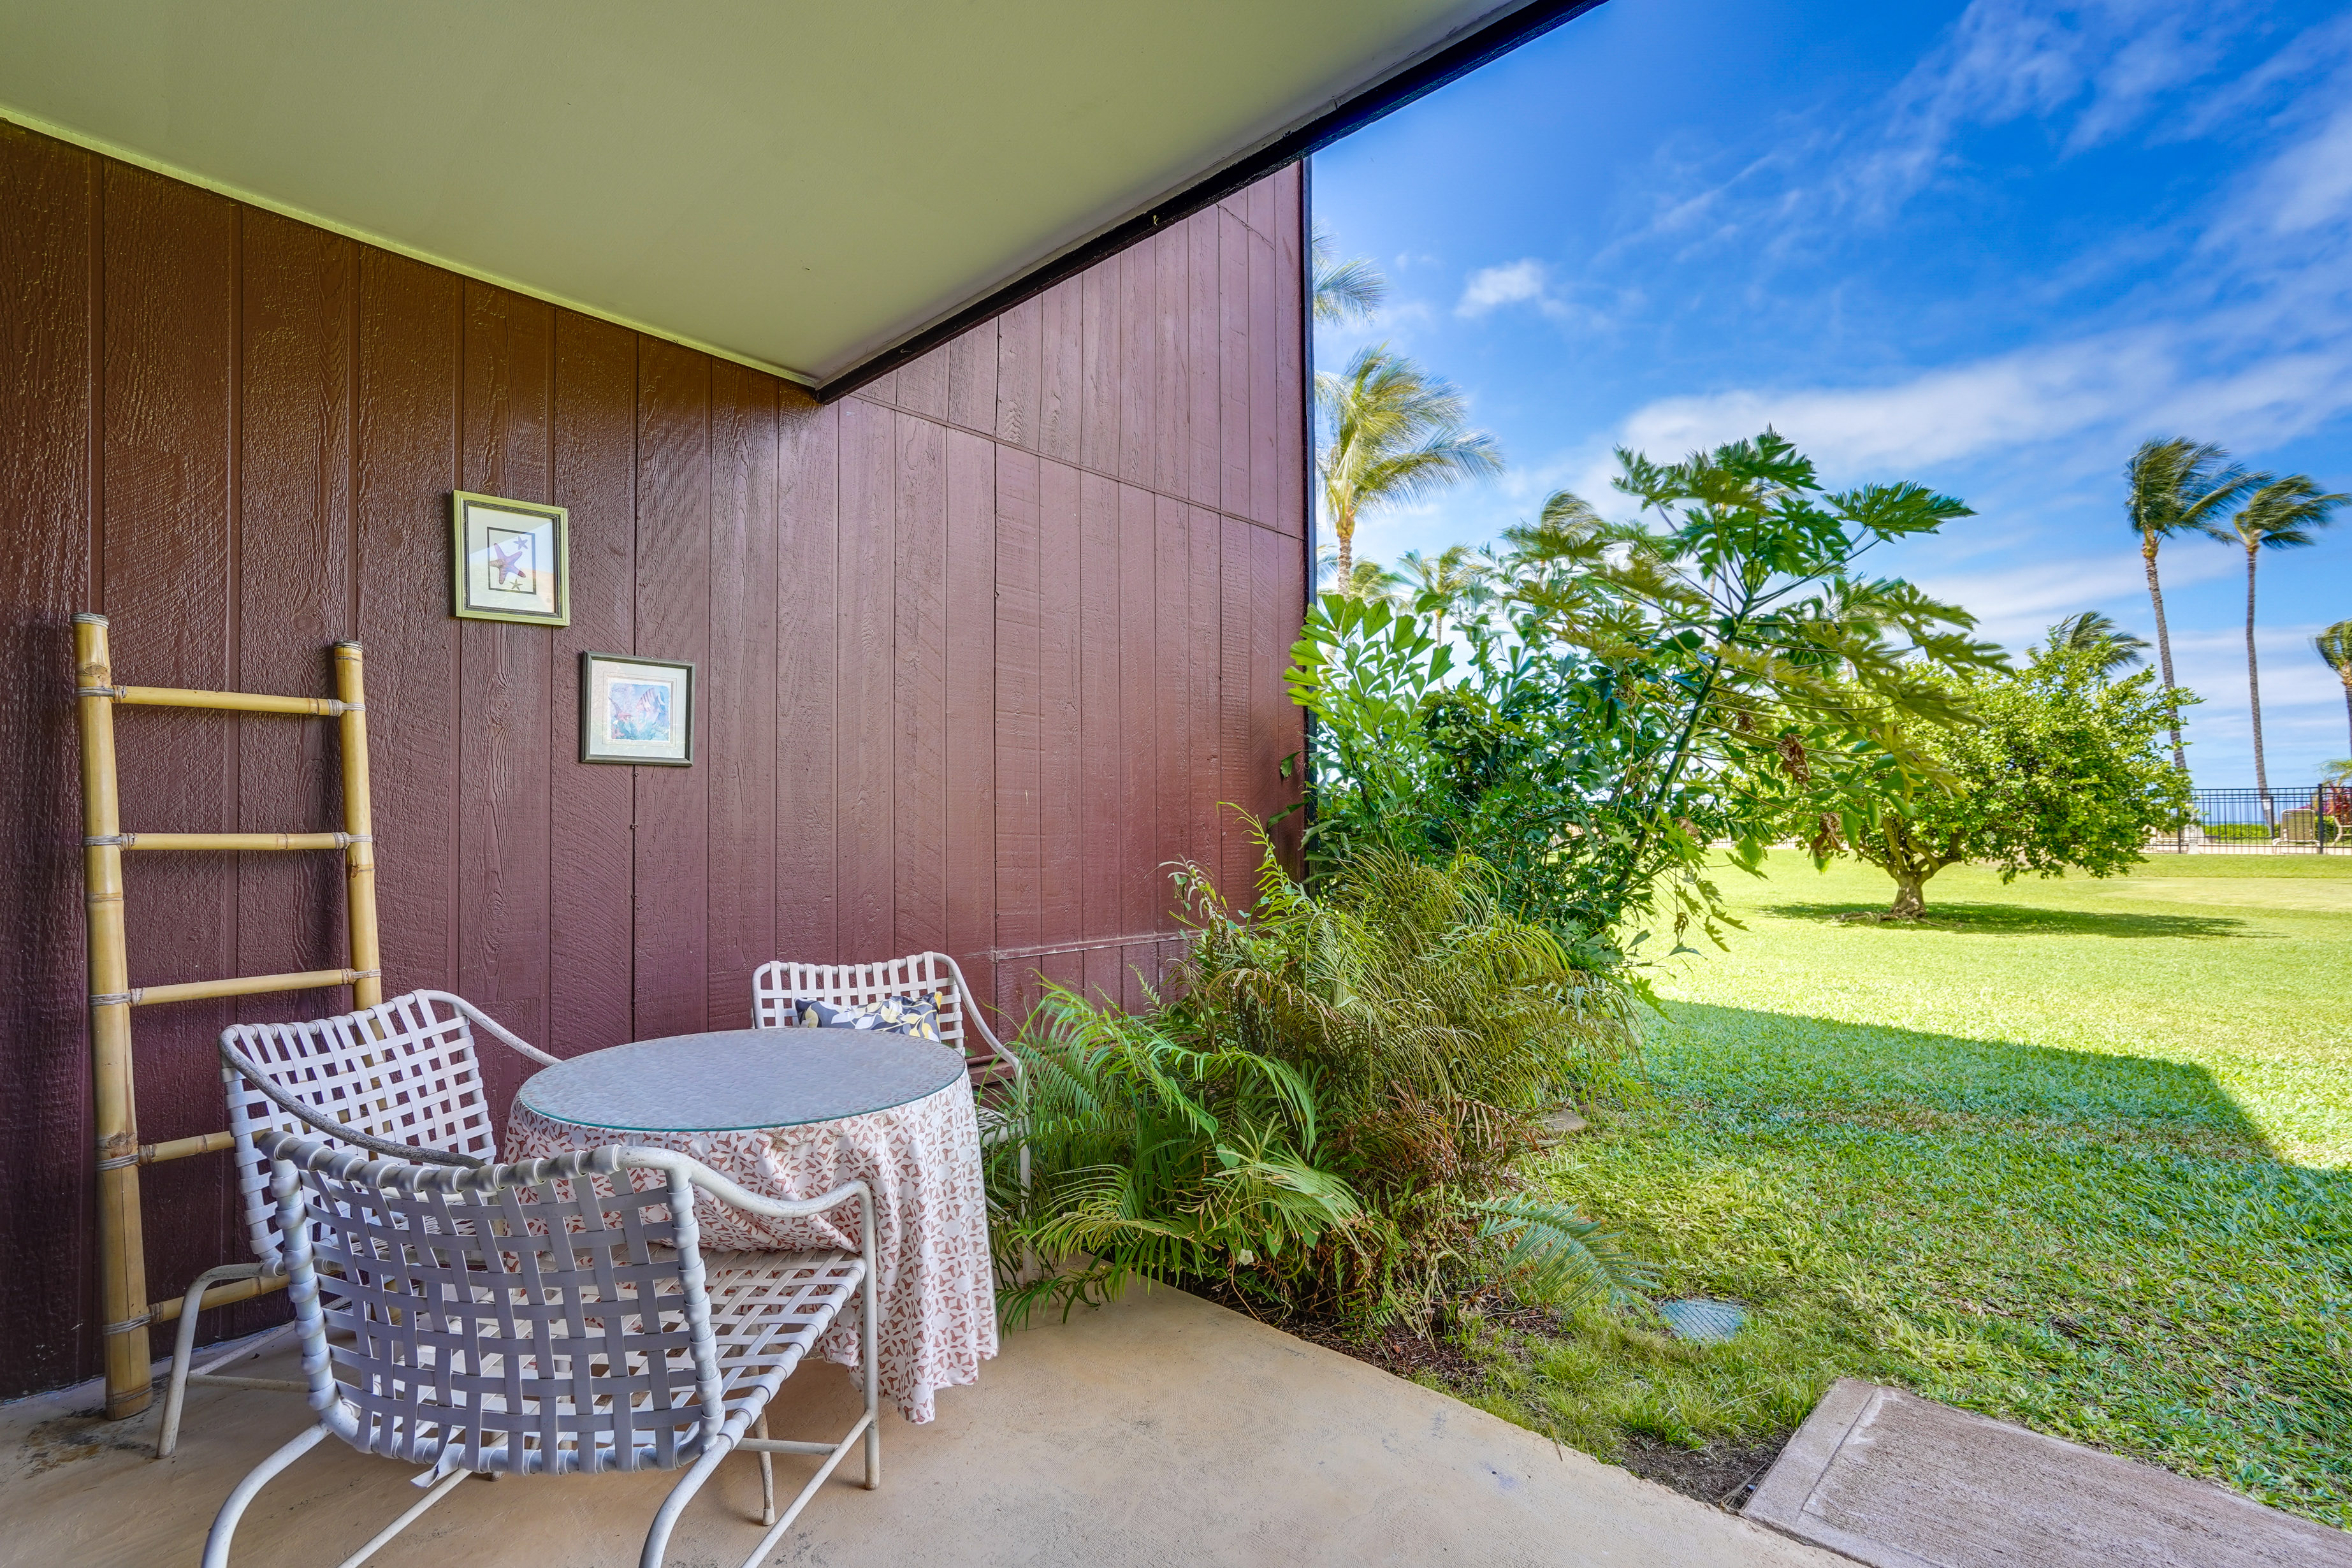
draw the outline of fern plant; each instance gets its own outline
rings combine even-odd
[[[991,1189],[1003,1310],[1016,1323],[1042,1305],[1101,1300],[1133,1279],[1214,1279],[1277,1309],[1366,1323],[1426,1317],[1448,1293],[1497,1279],[1526,1299],[1570,1302],[1648,1289],[1650,1274],[1589,1220],[1539,1193],[1529,1166],[1549,1140],[1539,1114],[1615,1077],[1633,1040],[1626,992],[1612,977],[1582,969],[1550,933],[1507,912],[1483,866],[1465,856],[1440,865],[1374,849],[1349,858],[1312,892],[1289,877],[1259,833],[1263,859],[1252,906],[1236,908],[1195,865],[1175,870],[1192,940],[1165,1000],[1133,1016],[1051,986],[1016,1048],[1027,1064],[991,1158]]]

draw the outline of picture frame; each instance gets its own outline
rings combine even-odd
[[[584,763],[606,763],[638,766],[691,766],[694,759],[694,710],[696,666],[690,662],[656,659],[632,655],[584,652],[580,657],[580,761]]]
[[[453,614],[459,618],[556,626],[569,626],[568,509],[463,491],[452,491]]]

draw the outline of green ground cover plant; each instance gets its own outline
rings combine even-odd
[[[1459,1331],[1474,1369],[1452,1386],[1478,1404],[1608,1458],[1655,1445],[1735,1448],[1784,1437],[1837,1376],[1863,1376],[2229,1485],[2270,1504],[2352,1528],[2352,858],[2158,857],[2122,878],[2002,884],[1990,870],[1952,868],[1927,920],[1898,926],[1843,921],[1884,900],[1882,874],[1847,862],[1817,873],[1801,857],[1776,854],[1762,881],[1727,871],[1724,896],[1748,928],[1729,952],[1681,961],[1659,984],[1668,1016],[1645,1045],[1646,1088],[1593,1108],[1594,1132],[1566,1142],[1548,1163],[1551,1190],[1661,1268],[1661,1293],[1735,1299],[1751,1309],[1750,1326],[1717,1348],[1675,1341],[1647,1309],[1588,1307],[1538,1329],[1500,1317]]]

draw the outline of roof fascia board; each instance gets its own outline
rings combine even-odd
[[[1214,165],[1176,193],[1058,251],[1020,276],[827,378],[816,386],[819,401],[829,402],[843,396],[1136,243],[1164,225],[1186,218],[1286,165],[1301,159],[1596,7],[1603,0],[1528,0],[1465,31],[1450,36],[1299,122]]]
[[[551,291],[543,288],[459,261],[186,168],[0,102],[0,121],[290,219],[449,272],[784,379],[814,392],[819,384],[815,376]]]

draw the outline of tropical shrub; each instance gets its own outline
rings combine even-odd
[[[1027,1068],[1006,1108],[1007,1134],[992,1143],[988,1173],[1006,1316],[1107,1298],[1130,1279],[1211,1280],[1277,1310],[1368,1323],[1426,1317],[1439,1300],[1469,1281],[1499,1278],[1523,1297],[1567,1302],[1646,1288],[1647,1273],[1590,1221],[1537,1194],[1527,1167],[1549,1139],[1541,1113],[1611,1080],[1632,1041],[1623,988],[1578,963],[1549,932],[1505,910],[1486,868],[1466,856],[1436,862],[1370,847],[1334,867],[1312,892],[1265,853],[1252,906],[1229,901],[1196,866],[1177,872],[1192,941],[1165,998],[1134,1016],[1053,986],[1015,1048]]]

